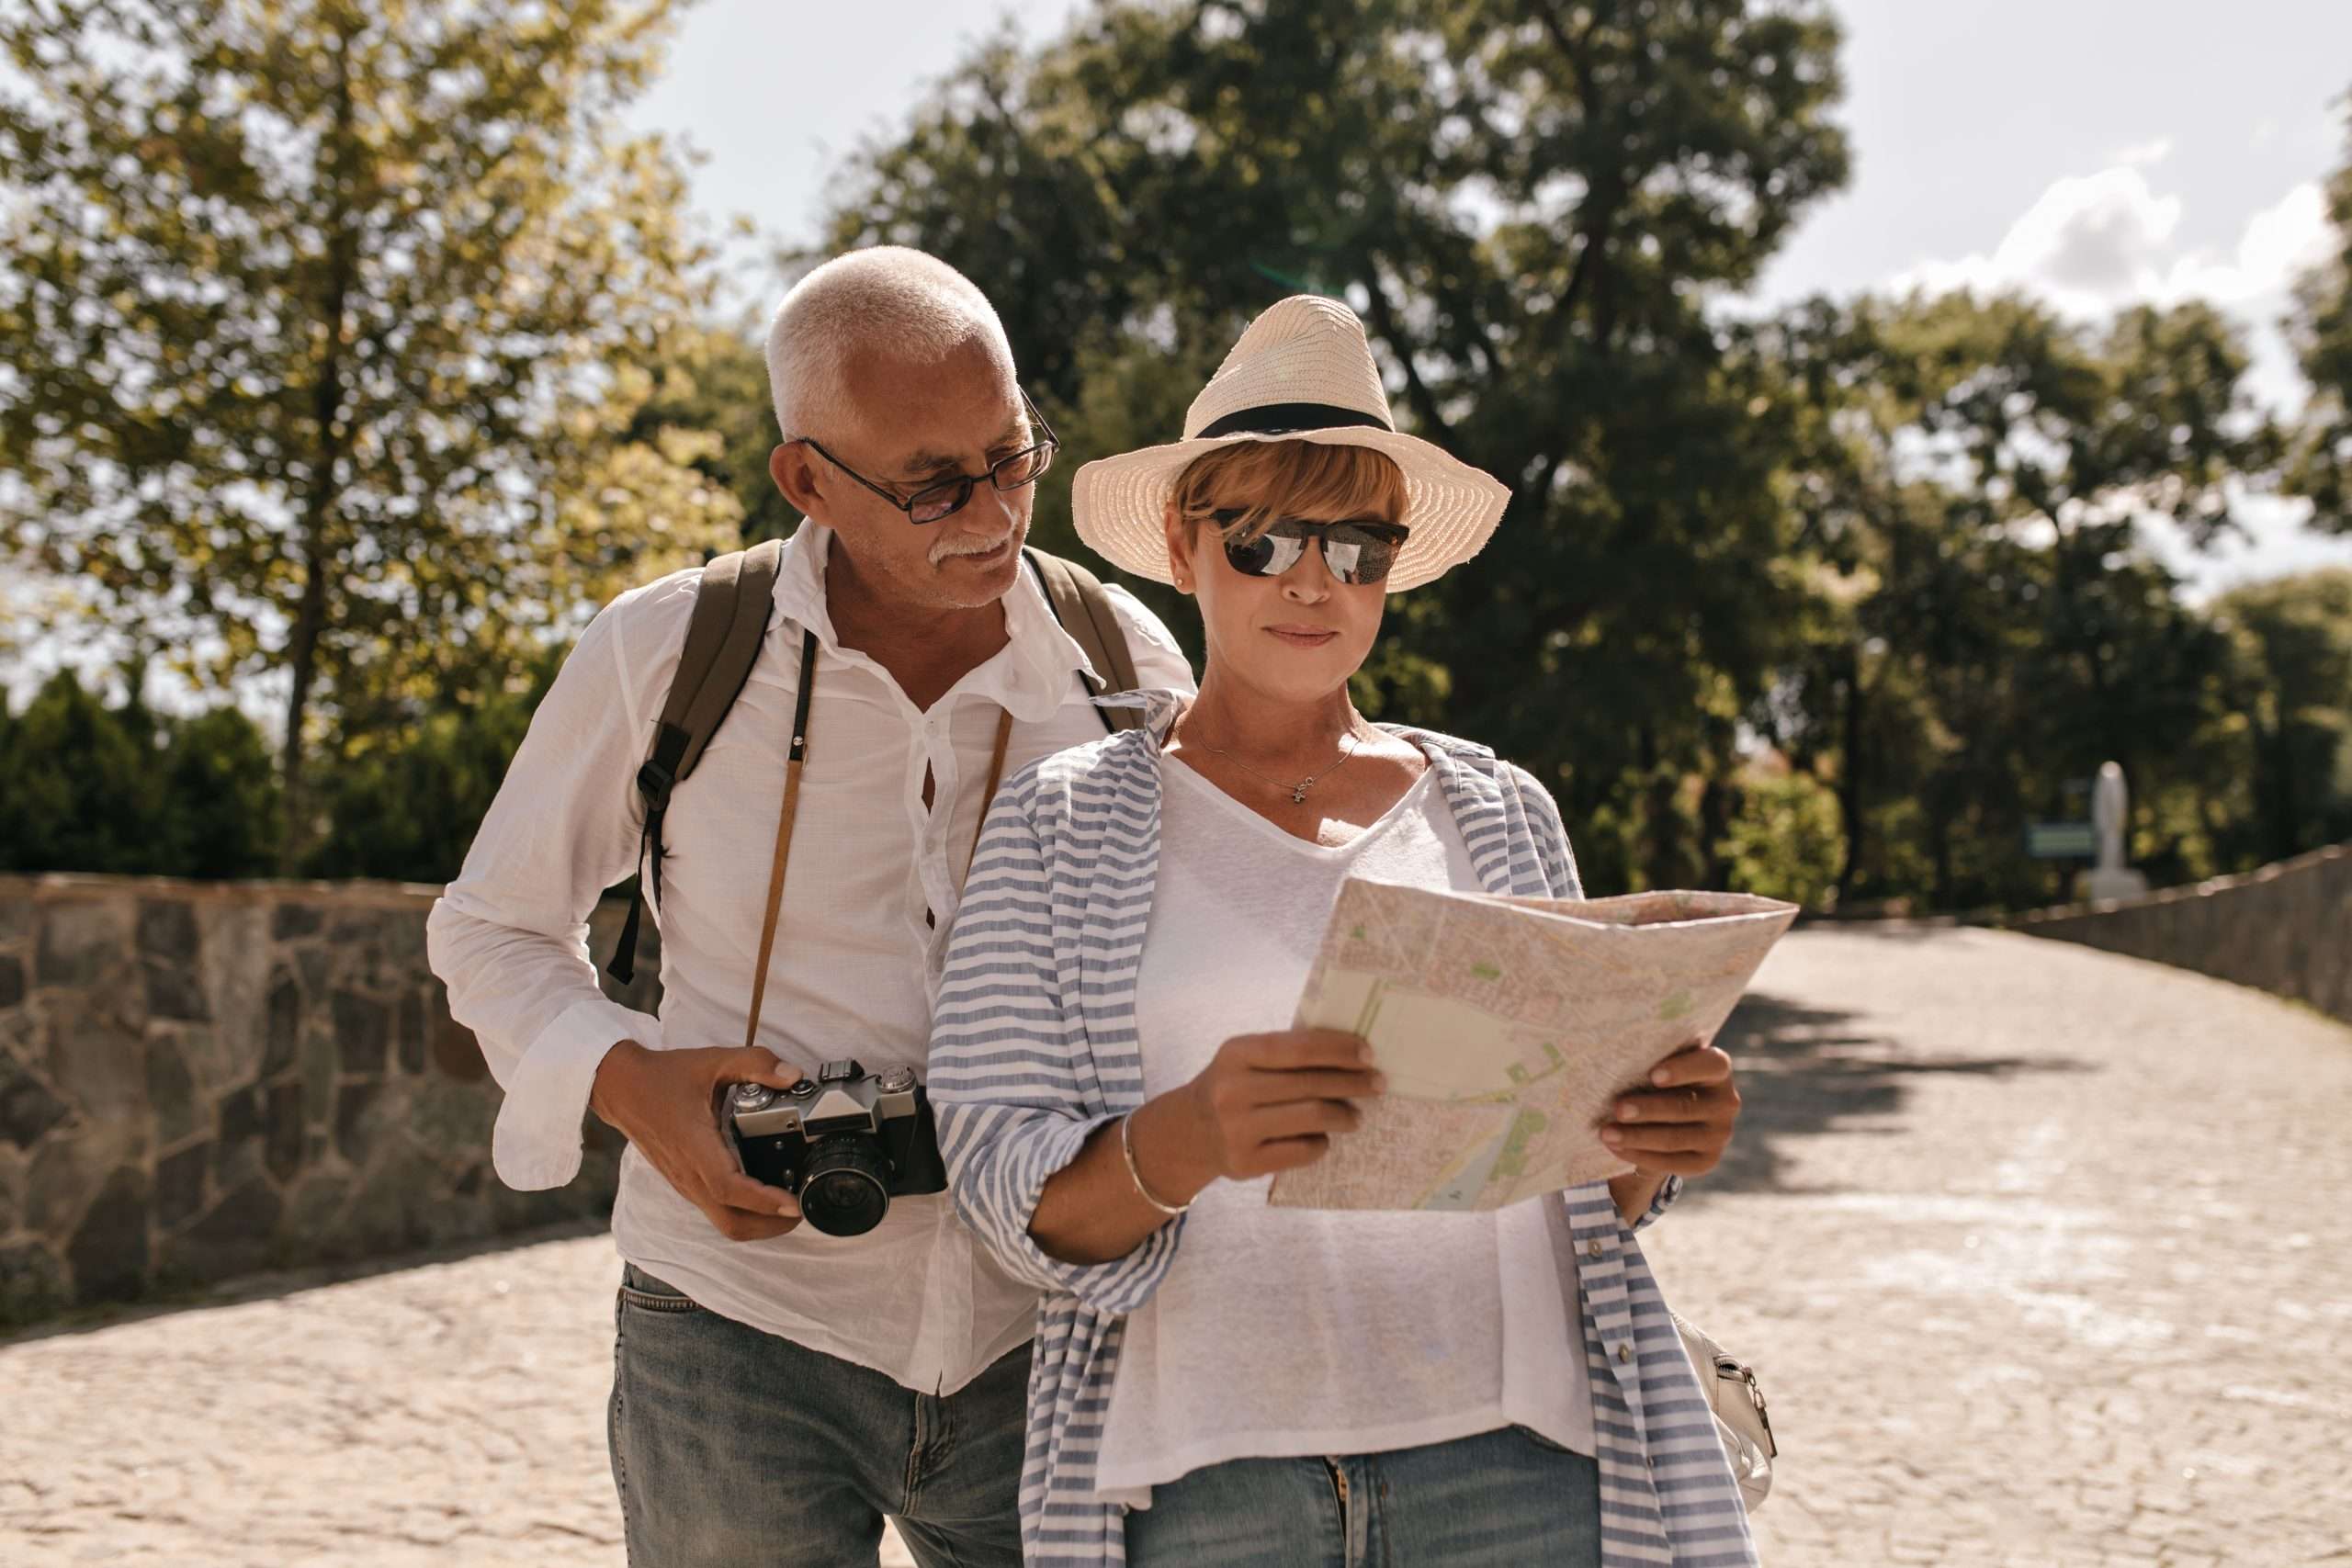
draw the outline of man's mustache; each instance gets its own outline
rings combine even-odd
[[[931,547],[928,557],[930,563],[935,565],[948,558],[959,556],[988,554],[1003,545],[1012,536],[1009,532],[993,536],[956,536],[942,538]]]

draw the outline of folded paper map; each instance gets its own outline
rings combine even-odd
[[[1653,1065],[1690,1041],[1713,1037],[1764,957],[1798,912],[1793,905],[1747,895],[1663,890],[1587,901],[1489,897],[1350,878],[1342,888],[1295,1015],[1297,1024],[1362,1033],[1389,1085],[1355,1132],[1337,1137],[1323,1160],[1276,1177],[1268,1201],[1276,1206],[1321,1209],[1487,1210],[1631,1170],[1598,1136],[1618,1093],[1641,1087]]]

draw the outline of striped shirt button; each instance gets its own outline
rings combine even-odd
[[[1603,1249],[1602,1242],[1596,1238],[1589,1241],[1588,1245],[1588,1254],[1590,1258],[1598,1258],[1602,1255]]]
[[[1617,1348],[1617,1358],[1621,1363],[1630,1362],[1633,1358],[1633,1349],[1630,1344],[1621,1344]]]

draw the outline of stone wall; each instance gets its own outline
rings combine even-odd
[[[2156,893],[2140,900],[2039,911],[2003,922],[2019,931],[2074,942],[2197,971],[2304,1002],[2336,1018],[2352,1022],[2352,843],[2325,849],[2249,874]]]
[[[470,1239],[605,1211],[615,1187],[618,1142],[594,1121],[582,1175],[559,1192],[518,1193],[499,1184],[489,1166],[490,1131],[500,1096],[470,1033],[449,1019],[444,989],[426,969],[424,920],[437,889],[385,884],[201,884],[82,876],[0,877],[0,1325],[28,1321],[72,1305],[131,1299],[271,1267],[346,1260]],[[658,942],[649,919],[636,987],[613,994],[650,1010]],[[596,954],[606,953],[620,911],[606,908],[594,921]]]

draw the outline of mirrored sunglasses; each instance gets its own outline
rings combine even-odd
[[[1220,527],[1228,531],[1223,547],[1227,559],[1238,572],[1256,577],[1280,577],[1302,560],[1310,543],[1320,549],[1325,566],[1338,581],[1349,585],[1374,585],[1385,581],[1409,534],[1406,526],[1372,519],[1327,522],[1279,519],[1252,539],[1237,538],[1230,531],[1248,513],[1239,510],[1220,510],[1211,514]]]

